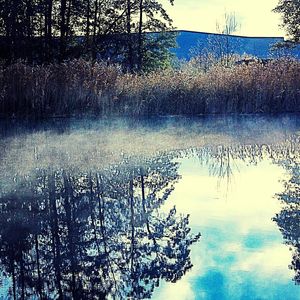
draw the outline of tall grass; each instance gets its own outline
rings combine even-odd
[[[0,115],[5,116],[30,116],[34,117],[63,116],[86,114],[109,115],[139,115],[241,113],[263,113],[300,112],[300,61],[288,59],[272,60],[266,66],[258,62],[247,65],[237,65],[229,68],[217,64],[211,67],[206,71],[193,65],[189,64],[176,70],[172,69],[159,71],[142,75],[122,73],[121,68],[103,63],[95,63],[79,60],[45,66],[31,66],[21,62],[0,69]]]

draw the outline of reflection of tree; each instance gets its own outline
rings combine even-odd
[[[294,157],[294,160],[286,160],[281,162],[284,166],[289,172],[291,176],[289,180],[285,184],[285,191],[281,194],[278,195],[278,197],[285,205],[285,206],[280,213],[276,215],[274,219],[278,225],[282,234],[286,244],[290,246],[293,253],[293,259],[290,268],[295,271],[295,275],[294,280],[296,284],[300,284],[300,164],[296,162]]]
[[[236,172],[239,172],[239,163],[243,162],[247,164],[256,164],[260,161],[265,157],[269,156],[272,151],[270,147],[259,145],[240,145],[232,146],[226,145],[220,145],[216,147],[206,147],[201,149],[197,149],[193,154],[198,158],[201,165],[205,165],[208,169],[210,173],[210,175],[218,178],[218,185],[220,185],[223,180],[226,180],[227,188],[228,188]]]
[[[251,145],[221,146],[208,148],[203,148],[195,152],[201,163],[207,165],[212,176],[217,176],[220,180],[226,178],[228,184],[237,168],[237,162],[242,161],[248,164],[255,164],[264,159],[269,159],[285,168],[291,175],[289,180],[285,184],[285,191],[277,196],[285,205],[281,212],[274,218],[278,225],[283,235],[286,244],[289,245],[294,252],[292,261],[290,268],[296,272],[294,280],[297,284],[300,284],[300,160],[299,135],[289,137],[284,143],[265,145]]]
[[[264,159],[268,159],[272,161],[279,162],[289,160],[293,160],[296,155],[300,153],[299,144],[300,146],[299,139],[292,137],[283,143],[277,144],[254,144],[219,145],[217,146],[198,148],[200,149],[185,150],[181,151],[181,156],[198,157],[200,164],[207,167],[211,176],[217,177],[220,181],[225,179],[229,185],[235,174],[239,172],[239,163],[242,162],[248,165],[256,165]]]
[[[0,206],[0,240],[1,247],[0,262],[5,272],[5,276],[11,278],[10,296],[14,299],[25,299],[34,296],[40,299],[104,299],[109,295],[121,299],[140,299],[149,298],[161,279],[174,282],[183,276],[192,265],[190,259],[190,246],[199,239],[199,235],[195,236],[190,233],[188,217],[177,216],[175,207],[166,215],[159,213],[159,209],[171,193],[178,178],[177,164],[166,156],[143,163],[143,167],[134,167],[129,164],[108,169],[101,172],[83,173],[64,171],[38,171],[29,177],[17,179],[16,187],[13,192],[1,191]]]
[[[283,235],[286,244],[290,246],[293,252],[293,256],[290,268],[295,271],[295,275],[294,280],[296,284],[300,284],[300,160],[299,135],[289,137],[285,142],[280,144],[260,145],[245,145],[229,146],[207,147],[192,152],[192,155],[196,155],[202,164],[206,165],[210,171],[211,175],[216,176],[220,179],[226,178],[228,184],[235,170],[237,170],[237,161],[242,161],[248,164],[255,164],[264,159],[269,159],[286,169],[290,174],[290,178],[285,184],[285,191],[277,196],[283,202],[284,207],[278,215],[274,219],[278,225]]]

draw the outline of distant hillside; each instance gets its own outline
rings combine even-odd
[[[283,55],[283,53],[271,53],[271,47],[276,43],[285,41],[283,37],[250,37],[238,36],[234,35],[228,36],[220,34],[207,33],[203,32],[195,32],[191,31],[179,30],[178,33],[177,40],[178,48],[172,49],[173,53],[180,59],[184,59],[189,60],[193,55],[191,50],[196,48],[198,52],[200,52],[205,49],[209,48],[211,43],[223,41],[228,41],[231,51],[241,55],[246,54],[260,58],[270,58],[276,55]],[[300,49],[299,45],[296,49],[288,50],[289,54],[300,58]]]

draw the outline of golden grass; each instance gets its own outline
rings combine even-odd
[[[300,102],[300,62],[295,60],[287,59],[274,60],[265,65],[258,62],[247,65],[238,65],[227,68],[217,64],[205,72],[200,68],[191,67],[187,65],[177,70],[169,69],[141,75],[133,74],[124,74],[118,66],[108,65],[103,62],[97,63],[88,62],[80,59],[58,64],[54,64],[46,66],[32,66],[19,62],[0,70],[0,114],[4,116],[29,116],[38,118],[58,115],[63,116],[88,114],[105,115],[151,115],[184,114],[247,113],[266,113],[299,112]]]

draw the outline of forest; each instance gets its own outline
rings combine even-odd
[[[122,64],[127,71],[133,71],[142,70],[142,66],[148,64],[154,60],[159,62],[167,59],[169,54],[167,49],[174,45],[174,34],[165,32],[172,29],[172,21],[160,2],[156,0],[86,0],[15,0],[11,1],[0,0],[0,22],[1,50],[0,57],[9,63],[19,59],[23,59],[30,63],[41,63],[60,62],[80,57],[89,60],[106,60]],[[146,37],[145,32],[156,32],[156,34]]]
[[[174,189],[174,184],[179,180],[178,165],[171,161],[172,157],[167,156],[148,160],[142,167],[133,167],[123,164],[100,171],[92,172],[76,172],[39,169],[29,176],[17,178],[17,188],[15,192],[0,191],[0,207],[1,223],[0,237],[1,245],[0,263],[4,268],[4,275],[12,278],[11,299],[27,299],[33,297],[39,299],[107,299],[109,295],[117,299],[149,299],[162,280],[176,282],[191,268],[190,247],[199,240],[201,234],[193,234],[189,226],[189,217],[178,214],[175,207],[165,214],[158,212]]]
[[[119,115],[140,116],[175,114],[266,113],[276,113],[299,112],[300,87],[300,61],[287,55],[263,61],[259,59],[236,55],[230,46],[228,36],[236,30],[237,24],[232,15],[225,15],[225,24],[223,28],[218,25],[219,31],[225,37],[209,44],[206,51],[199,53],[189,61],[178,61],[170,50],[176,46],[176,34],[172,20],[161,2],[157,0],[15,0],[0,0],[0,117],[32,117],[36,118],[84,115],[111,116]],[[280,1],[274,11],[281,14],[289,39],[278,48],[291,47],[299,43],[299,5],[297,1]]]

